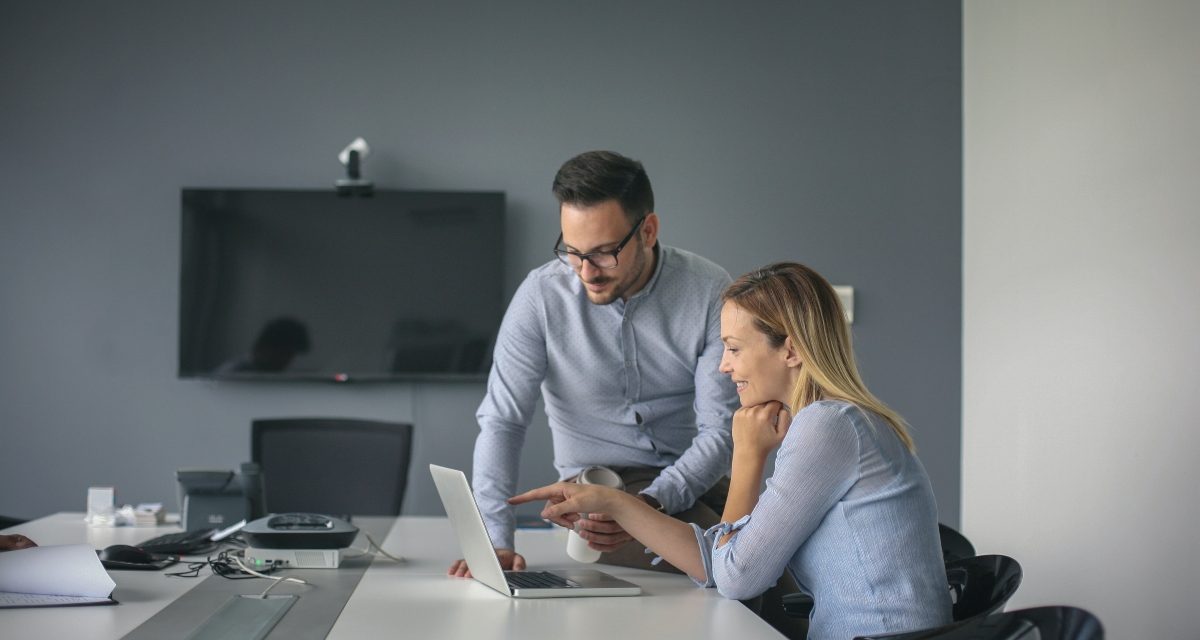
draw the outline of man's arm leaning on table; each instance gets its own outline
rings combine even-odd
[[[508,307],[498,335],[486,394],[476,414],[480,429],[475,445],[473,460],[473,486],[476,499],[503,567],[524,569],[524,559],[514,552],[515,515],[506,500],[515,493],[521,452],[547,367],[544,315],[539,300],[536,281],[531,274],[519,287]],[[467,566],[459,560],[449,572],[455,575],[467,575]]]

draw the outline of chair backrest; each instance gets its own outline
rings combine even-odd
[[[411,456],[413,425],[369,420],[333,418],[283,418],[253,420],[251,432],[251,457],[262,469],[266,510],[271,513],[310,512],[334,515],[398,515],[401,509]]]
[[[950,588],[955,595],[952,616],[954,621],[959,622],[988,615],[1001,609],[1016,591],[1022,580],[1022,570],[1018,562],[1011,557],[1000,555],[983,555],[957,560],[946,564],[947,579]]]
[[[947,582],[953,598],[952,623],[940,627],[883,635],[862,636],[855,640],[938,640],[954,638],[960,640],[977,637],[972,635],[960,636],[956,634],[961,630],[976,628],[976,622],[1001,609],[1016,591],[1022,580],[1021,566],[1012,558],[1000,555],[987,555],[967,558],[946,563]],[[979,636],[986,639],[992,636]]]
[[[975,556],[976,552],[974,546],[963,534],[944,524],[939,523],[939,534],[944,562],[947,563]]]
[[[946,631],[942,634],[928,637],[940,640],[1104,640],[1104,630],[1098,618],[1086,610],[1067,606],[1047,606],[1006,612],[994,616],[984,617]]]

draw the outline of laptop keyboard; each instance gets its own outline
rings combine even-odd
[[[574,588],[580,586],[550,572],[505,572],[506,580],[510,588]]]

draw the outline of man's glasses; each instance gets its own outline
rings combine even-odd
[[[580,270],[585,260],[590,262],[595,267],[601,269],[612,269],[618,267],[618,255],[632,239],[646,218],[642,217],[635,224],[629,233],[612,250],[596,251],[584,254],[568,250],[561,247],[563,238],[561,232],[558,238],[554,250],[556,257],[565,264],[576,270]]]

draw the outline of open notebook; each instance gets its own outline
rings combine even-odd
[[[0,553],[0,608],[117,604],[110,596],[116,585],[103,567],[94,549],[86,544],[36,547]]]

